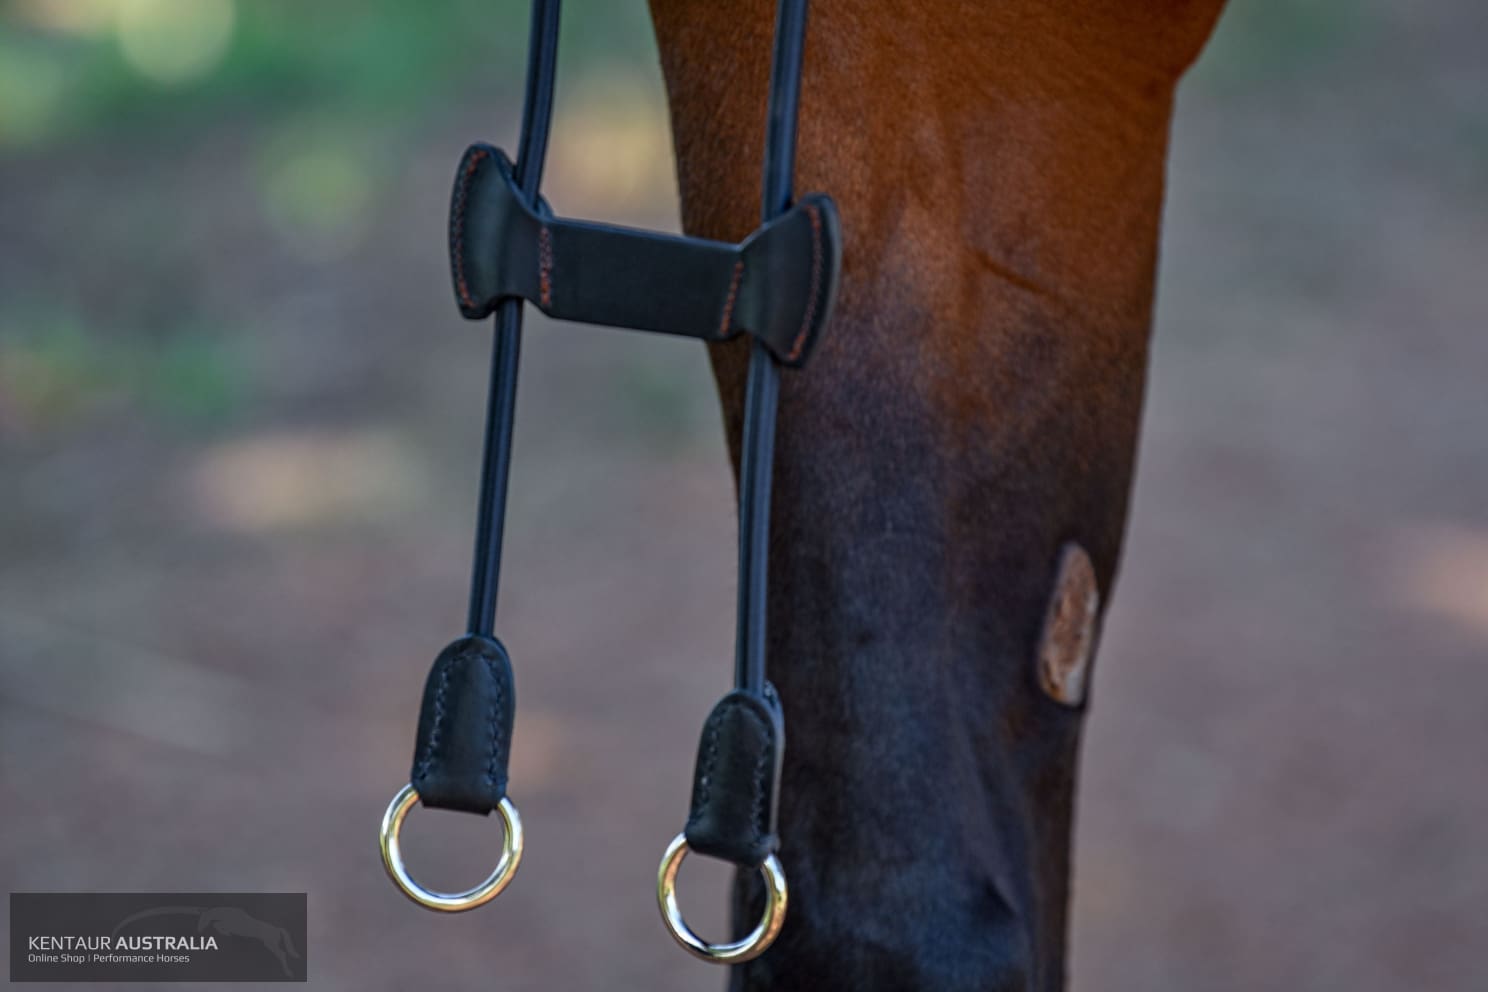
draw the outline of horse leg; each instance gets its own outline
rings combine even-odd
[[[1098,618],[1079,615],[1109,601],[1121,547],[1143,391],[1173,89],[1212,28],[1221,0],[948,3],[819,1],[813,4],[807,44],[796,189],[830,192],[843,215],[844,267],[836,316],[809,368],[784,375],[776,457],[770,583],[770,675],[785,702],[788,732],[779,826],[792,903],[783,935],[763,957],[734,971],[735,987],[765,989],[1062,989],[1064,982],[1073,795],[1084,694],[1049,674],[1050,636],[1069,602],[1074,630],[1098,629]],[[756,226],[773,12],[763,0],[651,0],[669,98],[685,229],[733,241]],[[711,352],[736,466],[746,347],[734,342]],[[736,888],[741,927],[759,916],[757,883],[748,872]]]

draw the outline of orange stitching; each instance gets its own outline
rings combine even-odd
[[[817,297],[820,286],[821,264],[821,226],[819,214],[816,207],[809,205],[805,207],[812,225],[813,251],[812,277],[808,305],[800,330],[792,345],[792,348],[786,359],[793,362],[800,357],[817,303]]]
[[[461,176],[453,227],[454,252],[456,283],[461,303],[467,308],[473,308],[475,304],[470,295],[463,265],[463,241],[465,210],[468,197],[469,183],[479,164],[488,154],[487,150],[477,148],[470,155]]]
[[[552,284],[551,275],[553,262],[550,232],[548,226],[544,225],[540,228],[539,242],[540,264],[540,302],[543,307],[551,306],[552,292]]]
[[[735,263],[718,334],[719,339],[726,338],[729,332],[732,313],[744,268],[744,263],[742,257]]]

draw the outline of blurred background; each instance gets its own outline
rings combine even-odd
[[[526,340],[500,630],[518,665],[521,699],[511,777],[532,840],[517,887],[482,913],[438,919],[399,898],[381,872],[373,836],[385,802],[405,779],[418,694],[429,660],[463,624],[489,333],[456,316],[442,242],[451,170],[470,139],[514,140],[527,3],[251,0],[0,0],[0,784],[0,886],[8,890],[309,890],[311,982],[326,988],[718,988],[721,975],[675,950],[657,922],[652,890],[656,860],[685,815],[695,735],[728,667],[734,538],[729,474],[703,349],[685,343],[533,321]],[[1099,662],[1080,799],[1072,958],[1074,990],[1466,990],[1488,988],[1480,947],[1488,929],[1488,295],[1484,289],[1488,218],[1488,10],[1472,0],[1238,0],[1182,90],[1175,130],[1151,385],[1127,555]],[[675,229],[675,193],[659,72],[642,1],[569,0],[547,197],[564,213]],[[495,842],[493,823],[414,814],[407,847],[430,883],[453,886],[485,870]],[[688,864],[687,909],[705,932],[722,932],[724,873]]]

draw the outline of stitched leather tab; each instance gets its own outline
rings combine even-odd
[[[544,201],[531,208],[517,188],[511,162],[500,150],[480,143],[468,149],[459,166],[452,197],[449,240],[455,293],[461,313],[472,320],[488,316],[503,298],[524,298],[555,318],[720,341],[748,332],[761,339],[782,363],[796,367],[805,363],[830,315],[840,267],[841,237],[835,206],[829,197],[811,193],[738,245],[554,217]]]
[[[776,804],[784,745],[783,716],[773,687],[767,686],[765,698],[738,689],[721,699],[704,724],[694,779],[691,812],[684,832],[692,850],[746,867],[757,867],[779,846],[776,830]]]
[[[427,678],[418,723],[414,760],[410,779],[424,806],[488,814],[506,794],[508,756],[514,716],[513,670],[505,648],[496,640],[470,634],[451,643],[437,657]]]

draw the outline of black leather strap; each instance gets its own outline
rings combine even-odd
[[[462,315],[473,320],[490,315],[502,299],[521,297],[555,318],[721,341],[746,331],[763,342],[781,363],[798,367],[807,360],[831,309],[840,261],[840,233],[835,207],[828,196],[810,194],[736,244],[553,217],[545,202],[531,209],[517,187],[512,164],[498,148],[478,143],[467,150],[457,172],[451,203],[450,250],[454,290]]]
[[[692,850],[746,867],[756,867],[777,849],[776,808],[784,746],[784,720],[774,688],[767,683],[764,696],[744,690],[733,690],[716,705],[704,725],[695,770],[691,808],[684,833]]]
[[[467,634],[447,646],[435,660],[426,681],[418,723],[415,752],[410,779],[424,806],[484,814],[494,809],[506,793],[509,749],[513,724],[514,702],[512,666],[504,646],[493,638]]]
[[[759,867],[777,848],[776,808],[784,746],[783,716],[775,690],[766,679],[767,591],[771,481],[780,374],[777,351],[762,340],[752,347],[746,387],[739,485],[739,597],[734,690],[716,706],[705,725],[695,773],[692,806],[684,834],[691,849],[747,867]],[[781,0],[777,12],[762,193],[763,231],[796,212],[801,203],[792,204],[792,183],[806,10],[805,0]]]

